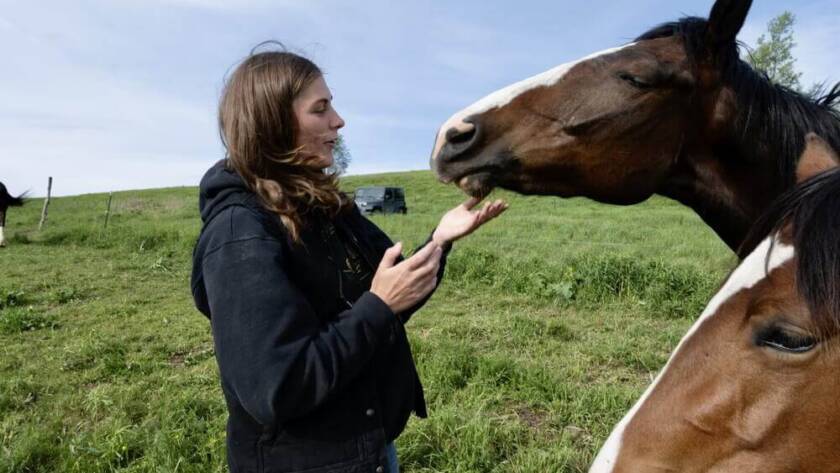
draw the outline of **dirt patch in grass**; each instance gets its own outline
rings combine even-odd
[[[547,415],[543,412],[538,411],[526,406],[520,406],[515,408],[515,413],[519,420],[533,430],[541,430],[547,419]]]

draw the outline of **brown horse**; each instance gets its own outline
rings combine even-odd
[[[774,202],[749,234],[746,244],[755,248],[734,271],[678,346],[657,378],[609,436],[589,473],[717,472],[812,473],[840,472],[840,267],[840,170],[836,165],[837,157],[825,143],[811,134],[796,173],[801,182]]]
[[[0,183],[0,248],[5,247],[6,245],[6,241],[4,235],[6,212],[9,206],[20,206],[24,204],[25,193],[17,197],[11,196],[1,181]]]
[[[840,148],[840,115],[834,107],[840,100],[840,83],[820,100],[814,100],[772,83],[740,59],[736,37],[750,9],[751,0],[717,0],[708,20],[691,17],[656,27],[625,46],[597,53],[499,90],[451,117],[440,129],[432,152],[431,165],[443,182],[454,182],[470,195],[484,195],[496,186],[527,194],[589,197],[605,203],[634,204],[658,193],[690,206],[733,250],[738,248],[756,219],[775,197],[793,185],[796,162],[804,147],[804,135],[811,130],[826,139],[835,149]]]

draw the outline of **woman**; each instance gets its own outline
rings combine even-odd
[[[425,418],[426,407],[403,325],[428,298],[442,277],[445,258],[451,244],[504,211],[507,205],[499,200],[473,212],[474,198],[446,213],[425,244],[412,257],[402,260],[400,243],[394,244],[338,190],[336,176],[324,172],[333,162],[333,147],[344,122],[331,105],[332,96],[317,65],[295,54],[272,51],[252,54],[238,66],[226,84],[220,104],[219,123],[227,157],[208,170],[200,185],[200,208],[204,225],[194,253],[192,289],[197,308],[210,318],[223,390],[229,412],[227,431],[228,461],[231,472],[398,472],[393,440],[401,433],[411,412]]]

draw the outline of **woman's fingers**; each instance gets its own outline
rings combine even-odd
[[[417,270],[423,278],[424,277],[436,273],[439,267],[440,263],[440,259],[442,252],[441,247],[437,247],[428,260],[424,264],[420,266]]]
[[[436,277],[440,264],[440,258],[442,251],[438,246],[432,253],[428,260],[421,265],[415,268],[406,268],[408,278],[411,282],[408,284],[422,291],[427,285],[429,280]]]
[[[499,201],[495,201],[497,202],[487,203],[484,207],[479,214],[479,222],[482,223],[486,222],[490,217],[494,211]]]
[[[425,291],[424,297],[433,291],[434,289],[437,285],[437,277],[435,277],[431,279],[426,287],[424,293]]]
[[[441,247],[432,241],[414,255],[398,264],[393,265],[401,251],[402,246],[399,242],[386,251],[370,289],[394,310],[398,312],[416,303],[429,294],[436,286],[442,251]]]
[[[438,257],[433,257],[428,260],[427,263],[422,266],[416,270],[419,277],[423,278],[428,276],[432,274],[436,274],[440,266],[440,254],[436,253]]]
[[[488,210],[487,214],[489,218],[493,218],[497,216],[503,212],[507,208],[507,204],[503,201],[499,199],[492,204]]]
[[[394,266],[396,260],[401,253],[402,249],[402,242],[398,242],[386,250],[379,264],[379,268],[386,269]]]
[[[477,217],[476,221],[477,227],[496,217],[502,213],[507,208],[507,204],[500,199],[488,204],[477,213]]]
[[[403,262],[409,270],[413,270],[418,268],[427,262],[431,258],[432,258],[436,250],[440,248],[437,244],[431,242],[427,244],[416,253]]]

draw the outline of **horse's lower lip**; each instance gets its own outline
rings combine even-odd
[[[485,171],[467,174],[455,179],[459,188],[470,196],[482,198],[489,194],[494,187],[490,173]]]

